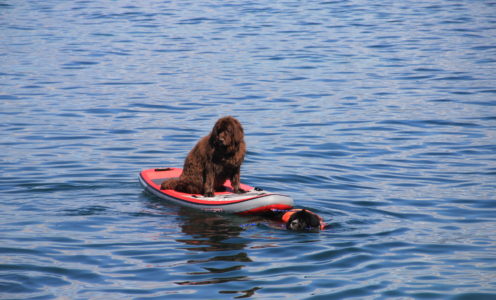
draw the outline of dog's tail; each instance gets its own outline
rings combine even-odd
[[[163,190],[174,190],[176,189],[179,182],[179,178],[172,178],[167,180],[163,182],[162,181],[161,188]]]
[[[195,181],[191,180],[188,178],[184,179],[180,177],[176,177],[178,178],[172,178],[165,181],[161,184],[161,189],[164,190],[173,190],[185,193],[192,194],[203,194],[203,190],[201,184],[195,184]]]

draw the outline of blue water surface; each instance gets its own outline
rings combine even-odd
[[[256,1],[95,1],[6,1],[0,1],[0,293],[1,299],[333,299],[496,299],[496,1],[363,1]],[[173,206],[143,192],[137,179],[139,170],[156,167],[180,167],[188,150],[224,115],[233,115],[243,123],[248,150],[241,177],[245,183],[292,196],[298,206],[314,210],[330,224],[328,229],[319,233],[293,233],[256,218],[202,213]]]

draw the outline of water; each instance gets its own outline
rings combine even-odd
[[[496,290],[496,110],[496,3],[489,1],[167,1],[4,1],[0,3],[0,193],[0,299],[225,299],[242,298],[269,299],[336,299],[352,297],[363,299],[496,299]],[[181,165],[188,150],[222,115],[235,115],[244,125],[248,150],[241,181],[270,190],[288,193],[299,206],[318,212],[331,226],[319,234],[286,232],[258,219],[209,214],[182,209],[143,193],[136,177],[141,169]]]

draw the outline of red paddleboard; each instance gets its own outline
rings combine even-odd
[[[216,192],[213,197],[205,197],[200,194],[192,194],[184,193],[173,190],[161,190],[160,186],[162,182],[170,178],[180,177],[183,169],[177,168],[155,168],[141,171],[139,177],[140,182],[144,189],[154,195],[160,198],[182,206],[194,208],[205,211],[240,214],[245,215],[263,213],[275,209],[284,210],[291,209],[294,203],[291,197],[284,195],[270,192],[244,184],[240,184],[240,188],[248,192],[240,194],[234,193],[229,179],[224,184],[226,191],[222,192]]]

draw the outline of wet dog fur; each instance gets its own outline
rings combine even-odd
[[[228,116],[218,119],[209,135],[202,138],[199,141],[189,153],[184,161],[183,172],[179,178],[169,179],[161,184],[161,189],[171,189],[182,192],[193,194],[202,194],[207,197],[212,197],[216,191],[225,191],[224,184],[226,180],[230,180],[234,193],[241,193],[246,192],[240,186],[240,168],[246,152],[246,146],[244,140],[244,132],[241,123],[234,117]]]
[[[321,221],[319,217],[315,214],[304,209],[299,211],[298,211],[292,215],[286,223],[286,229],[296,231],[302,231],[309,230],[307,231],[319,230],[321,225]]]

